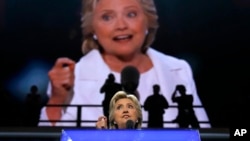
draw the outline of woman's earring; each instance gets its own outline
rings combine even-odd
[[[115,121],[113,122],[115,129],[118,129],[118,126],[116,122]]]
[[[145,35],[148,35],[148,30],[146,30],[145,33]]]
[[[94,33],[93,38],[95,40],[97,40],[97,37]]]

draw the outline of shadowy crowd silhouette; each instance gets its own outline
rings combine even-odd
[[[197,118],[193,109],[193,98],[192,94],[186,94],[186,89],[184,85],[177,85],[175,90],[172,95],[172,102],[177,103],[178,112],[177,116],[172,122],[178,124],[180,128],[200,128]],[[153,94],[148,96],[142,106],[144,110],[148,112],[148,123],[147,128],[164,128],[164,116],[165,110],[169,109],[169,103],[162,93],[160,93],[160,85],[156,84],[152,86],[153,90]],[[30,88],[30,92],[27,94],[23,105],[23,109],[21,113],[20,124],[21,126],[32,127],[36,127],[38,126],[41,108],[47,103],[42,101],[42,95],[38,93],[39,90],[37,85],[32,85]],[[105,95],[102,103],[101,104],[103,108],[103,114],[107,117],[109,117],[109,104],[111,99],[116,92],[122,90],[136,95],[139,100],[140,97],[137,91],[138,82],[133,82],[133,85],[129,84],[123,80],[121,84],[116,82],[114,74],[110,73],[107,78],[103,85],[100,89],[100,93]],[[11,119],[7,119],[8,115],[11,115],[12,109],[3,107],[10,105],[10,100],[9,95],[4,93],[1,97],[1,108],[4,113],[7,113],[3,116],[1,116],[0,121],[1,126],[7,126],[11,124],[8,122]]]

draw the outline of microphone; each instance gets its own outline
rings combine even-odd
[[[126,129],[134,129],[134,122],[131,120],[127,120],[126,125]]]
[[[137,88],[139,84],[140,73],[139,72],[134,66],[126,66],[126,68],[125,66],[121,72],[121,84],[125,92],[132,94],[135,94]]]

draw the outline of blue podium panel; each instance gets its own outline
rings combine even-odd
[[[198,130],[190,129],[179,129],[181,130],[174,129],[154,130],[102,130],[74,130],[66,129],[62,131],[62,132],[60,141],[201,141],[199,132]]]

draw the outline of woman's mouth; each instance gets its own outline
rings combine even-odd
[[[124,115],[121,117],[126,119],[130,117],[129,115]]]
[[[131,35],[118,35],[120,36],[116,36],[112,39],[115,41],[119,41],[117,42],[122,41],[127,41],[131,39],[132,39],[133,36]]]

